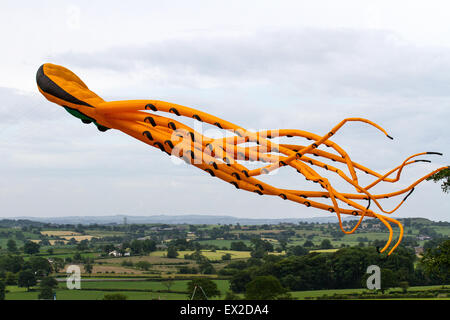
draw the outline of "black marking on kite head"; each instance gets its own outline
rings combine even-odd
[[[93,108],[95,107],[88,103],[77,98],[71,94],[66,91],[50,78],[53,77],[58,77],[51,71],[56,67],[49,64],[47,64],[47,75],[44,69],[45,64],[38,69],[36,76],[36,81],[39,88],[44,92],[54,97],[72,104],[84,106]],[[58,68],[62,68],[66,70],[65,74],[71,76],[71,80],[69,81],[74,81],[78,83],[81,81],[74,73],[67,69],[61,66],[57,66]],[[86,93],[91,91],[81,82],[85,86],[82,90]]]

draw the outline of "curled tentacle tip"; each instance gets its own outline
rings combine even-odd
[[[389,135],[385,135],[390,139],[393,140],[394,138]]]
[[[438,155],[443,156],[443,153],[437,152],[425,152],[428,154],[434,154]]]

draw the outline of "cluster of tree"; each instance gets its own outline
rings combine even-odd
[[[30,241],[26,241],[24,244],[23,248],[19,249],[17,245],[17,242],[13,239],[9,239],[7,243],[6,250],[7,248],[8,253],[15,254],[20,253],[18,252],[22,251],[26,254],[28,254],[32,255],[40,252],[40,245],[37,243]]]
[[[235,241],[237,242],[232,242],[230,246],[230,249],[236,251],[250,251],[250,248],[242,241]]]
[[[218,288],[216,283],[209,279],[203,278],[196,278],[187,283],[188,299],[193,300],[207,300],[214,297],[220,297],[221,293]]]
[[[47,277],[53,270],[52,266],[46,258],[35,256],[30,257],[26,262],[21,256],[8,254],[6,255],[0,256],[0,281],[7,285],[17,285],[20,287],[25,287],[28,289],[36,284],[38,280]]]
[[[58,283],[55,278],[49,276],[42,279],[39,284],[40,292],[38,296],[38,299],[45,300],[49,300],[54,299],[55,294],[54,290],[58,285]]]
[[[180,267],[178,267],[178,273],[181,274],[198,274],[199,272],[199,271],[196,267],[182,266]]]
[[[116,247],[114,244],[110,243],[100,246],[101,251],[107,254],[115,250],[123,255],[127,249],[130,249],[133,255],[143,255],[148,254],[156,250],[156,241],[148,239],[142,240],[138,240],[136,239],[129,242],[123,242],[120,246]]]
[[[269,252],[273,252],[274,251],[274,247],[273,246],[269,241],[256,238],[252,238],[251,241],[252,248],[251,253],[251,257],[256,258],[261,258]]]
[[[124,260],[121,264],[122,266],[129,267],[134,267],[141,270],[147,271],[151,268],[152,264],[147,261],[139,261],[135,263],[134,263],[130,260]]]
[[[265,255],[262,259],[253,258],[245,262],[241,261],[231,263],[221,270],[220,274],[232,276],[230,287],[234,293],[242,293],[246,292],[247,285],[253,280],[261,276],[274,276],[282,286],[292,291],[349,288],[360,288],[365,285],[367,266],[372,265],[378,265],[382,270],[383,281],[385,286],[395,286],[405,282],[411,285],[419,285],[440,284],[448,281],[449,253],[449,241],[444,241],[437,248],[428,250],[416,268],[414,268],[416,257],[412,250],[400,246],[391,256],[381,255],[372,247],[358,247],[344,248],[332,253],[307,253],[298,249],[298,255],[292,252],[286,256]],[[440,256],[442,260],[437,259],[436,255]]]
[[[187,254],[183,257],[186,259],[194,260],[197,262],[198,266],[198,271],[203,274],[214,274],[217,272],[216,271],[210,260],[202,254],[200,250],[197,250],[191,254]]]

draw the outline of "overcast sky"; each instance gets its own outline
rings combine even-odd
[[[0,217],[31,216],[197,214],[227,215],[255,218],[288,217],[320,217],[327,213],[273,197],[261,196],[240,190],[193,167],[174,164],[167,155],[118,131],[99,132],[93,125],[85,125],[42,97],[36,89],[35,74],[41,64],[48,62],[62,65],[72,70],[95,92],[107,100],[134,99],[160,99],[200,109],[250,129],[284,128],[301,129],[323,135],[345,117],[365,117],[383,126],[395,138],[392,142],[371,126],[357,123],[348,124],[333,138],[355,161],[380,172],[385,172],[401,163],[409,155],[425,151],[443,151],[444,157],[426,156],[433,164],[419,163],[405,169],[401,181],[374,189],[377,193],[402,189],[435,168],[449,164],[450,147],[448,133],[448,121],[450,117],[450,30],[448,1],[378,1],[370,5],[361,1],[192,1],[99,1],[21,1],[2,1],[0,5],[0,26],[2,42],[0,59]],[[450,196],[441,192],[439,184],[425,181],[392,217],[422,217],[450,221]],[[308,184],[294,171],[287,168],[262,179],[277,186],[317,191],[317,185]],[[330,179],[339,190],[350,191],[342,182],[319,170]],[[383,202],[389,210],[400,199]],[[361,183],[372,181],[363,176]]]

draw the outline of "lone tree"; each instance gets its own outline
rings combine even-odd
[[[7,248],[8,252],[12,253],[16,253],[18,251],[16,241],[12,239],[9,239],[7,243]]]
[[[322,249],[332,249],[333,247],[329,239],[325,239],[321,242],[320,247]]]
[[[441,187],[443,191],[443,192],[447,193],[450,192],[450,167],[449,167],[439,172],[428,178],[426,179],[429,180],[433,180],[434,182],[438,182],[442,180],[443,180],[442,183]]]
[[[23,249],[24,251],[24,253],[32,255],[38,253],[40,249],[40,245],[31,241],[27,241],[24,245]]]
[[[167,251],[167,258],[176,258],[179,254],[174,246],[169,246],[168,250]]]
[[[170,289],[174,283],[174,281],[172,277],[169,277],[165,282],[164,280],[163,285],[166,286],[168,291],[170,291]]]
[[[203,278],[194,279],[188,283],[188,298],[194,300],[207,300],[213,297],[222,295],[220,291],[219,291],[216,283],[209,279]]]
[[[247,284],[246,289],[245,298],[251,300],[273,300],[282,295],[286,293],[286,289],[282,287],[278,279],[273,276],[259,276],[254,278],[251,282]]]
[[[93,265],[89,262],[85,264],[84,263],[84,268],[85,272],[86,272],[90,275],[92,273],[93,269]]]
[[[54,294],[55,294],[52,288],[50,287],[42,287],[38,296],[38,299],[43,300],[51,300],[54,298]]]
[[[27,289],[28,292],[30,288],[31,287],[37,284],[37,281],[35,275],[32,271],[26,270],[22,271],[21,271],[18,276],[18,286],[21,287],[26,287]]]

